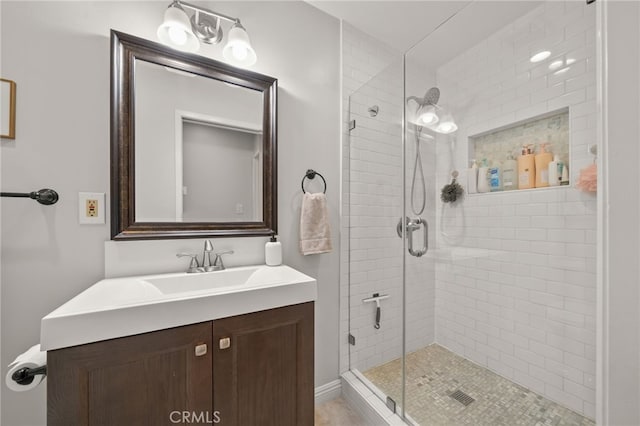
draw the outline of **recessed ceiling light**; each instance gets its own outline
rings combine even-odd
[[[551,51],[540,51],[532,56],[530,59],[530,62],[534,63],[542,61],[546,59],[551,55]]]
[[[566,64],[569,65],[570,65],[576,62],[576,59],[572,58],[568,58],[566,61]]]
[[[562,74],[566,72],[570,69],[570,67],[566,67],[561,69],[560,69],[554,72],[553,74],[556,75]]]
[[[554,70],[561,68],[564,64],[565,63],[561,60],[556,60],[550,64],[548,68],[553,71]]]

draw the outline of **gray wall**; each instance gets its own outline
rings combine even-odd
[[[2,140],[2,191],[27,191],[47,187],[56,189],[62,198],[58,204],[48,207],[26,200],[2,200],[1,351],[0,364],[6,366],[17,355],[39,340],[40,318],[103,277],[105,241],[109,238],[108,225],[79,226],[77,214],[77,192],[109,192],[109,32],[110,28],[155,40],[155,32],[167,4],[160,2],[3,2],[1,6],[2,77],[18,81],[17,137],[15,141]],[[316,387],[338,377],[339,181],[339,22],[303,2],[217,2],[205,5],[221,13],[241,17],[259,57],[253,70],[279,78],[278,119],[278,192],[279,234],[283,243],[284,262],[318,279],[318,295],[316,310]],[[301,200],[300,181],[306,168],[318,169],[327,180],[330,213],[336,250],[332,254],[304,257],[299,254],[297,245],[299,208]],[[11,426],[45,424],[45,387],[41,386],[26,393],[2,392],[2,423]],[[257,253],[262,253],[263,237],[240,244]],[[219,46],[204,48],[201,53],[215,59],[221,58]],[[146,264],[147,269],[160,269],[171,253]],[[146,247],[141,244],[129,246],[129,262],[135,263],[136,247]],[[218,246],[229,244],[229,240],[213,241]]]
[[[603,350],[600,367],[608,374],[608,381],[602,384],[605,394],[604,403],[598,420],[607,425],[640,425],[640,409],[638,403],[640,399],[640,297],[639,285],[640,275],[638,264],[640,253],[640,227],[637,222],[640,211],[640,194],[638,190],[640,151],[638,147],[640,106],[639,102],[640,86],[638,76],[640,72],[640,33],[637,28],[640,21],[640,5],[636,2],[610,1],[597,6],[606,10],[603,21],[606,32],[604,41],[607,57],[607,68],[604,81],[605,89],[604,114],[609,126],[604,131],[606,142],[604,151],[601,155],[605,166],[600,168],[604,176],[598,190],[604,190],[604,252],[604,267],[602,271],[604,282],[604,310],[602,314],[605,320]]]

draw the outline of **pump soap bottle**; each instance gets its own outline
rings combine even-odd
[[[518,168],[518,189],[526,189],[533,188],[535,184],[535,173],[536,175],[534,155],[533,156],[531,145],[523,145],[522,150],[522,154],[517,158]]]
[[[517,163],[512,154],[509,154],[503,164],[502,173],[502,183],[504,191],[513,190],[518,188],[518,167]]]
[[[282,264],[282,248],[281,243],[277,240],[277,236],[273,235],[270,240],[270,241],[265,244],[265,261],[266,265],[271,266],[277,266]]]
[[[536,188],[545,187],[549,187],[549,163],[551,163],[553,159],[553,155],[549,152],[546,151],[546,147],[550,144],[546,143],[540,143],[540,153],[535,156],[535,163],[536,175],[535,186]]]

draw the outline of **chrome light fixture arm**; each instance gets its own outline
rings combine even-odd
[[[236,23],[240,23],[240,19],[236,18],[216,12],[210,10],[199,6],[195,5],[179,0],[174,0],[173,4],[168,7],[170,7],[176,4],[180,6],[194,11],[197,13],[201,13],[217,18],[225,20],[229,22]]]

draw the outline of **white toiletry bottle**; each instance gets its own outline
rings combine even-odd
[[[483,158],[482,166],[478,170],[478,178],[477,189],[479,193],[485,193],[490,191],[489,178],[488,174],[489,168],[487,164],[487,160]]]
[[[548,169],[548,177],[550,186],[559,186],[561,179],[561,170],[562,164],[559,159],[558,155],[556,154],[553,159],[549,164]]]
[[[265,244],[265,261],[266,265],[271,266],[277,266],[282,264],[282,249],[281,242],[277,241],[277,236],[273,235],[270,240],[270,241]]]
[[[518,189],[518,167],[517,162],[514,158],[514,156],[510,154],[504,162],[502,169],[502,183],[504,192],[505,191]]]
[[[568,168],[566,163],[564,163],[562,169],[562,171],[560,185],[569,185],[569,173]]]
[[[494,160],[492,167],[489,168],[489,178],[490,190],[491,192],[502,191],[503,189],[501,167],[500,161]]]
[[[477,193],[478,170],[478,166],[475,159],[473,158],[471,168],[467,170],[468,181],[467,188],[467,192],[471,194]]]

